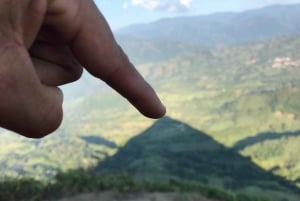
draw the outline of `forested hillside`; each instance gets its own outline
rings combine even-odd
[[[226,188],[246,192],[268,192],[276,197],[284,196],[288,191],[292,198],[299,184],[299,173],[300,161],[298,150],[300,139],[298,134],[300,109],[299,99],[300,49],[300,38],[277,38],[263,43],[246,46],[208,50],[198,49],[190,51],[189,44],[186,51],[163,60],[154,60],[139,64],[138,68],[157,90],[168,107],[168,116],[182,122],[168,123],[174,120],[167,119],[156,123],[165,127],[158,129],[148,129],[145,134],[139,134],[152,125],[154,121],[143,118],[123,100],[109,90],[91,92],[84,96],[68,100],[65,104],[65,120],[62,128],[53,135],[41,140],[27,140],[11,134],[2,134],[1,148],[1,172],[7,176],[29,175],[41,179],[51,179],[58,171],[79,168],[91,168],[97,165],[101,169],[101,160],[106,169],[127,171],[141,178],[179,178],[196,180],[207,184]],[[135,136],[139,139],[148,136],[150,141],[129,141]],[[149,52],[156,48],[163,52],[164,47],[154,43]],[[133,151],[124,155],[124,151],[129,146]]]

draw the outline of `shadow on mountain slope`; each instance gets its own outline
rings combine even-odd
[[[249,146],[254,145],[258,143],[261,143],[265,141],[283,139],[281,138],[295,137],[300,136],[300,131],[297,131],[293,132],[285,132],[281,133],[269,132],[259,134],[255,136],[246,138],[239,141],[234,145],[234,149],[241,150],[242,150]]]
[[[299,194],[299,190],[294,184],[284,179],[262,169],[253,163],[250,158],[246,158],[238,154],[236,150],[227,148],[217,142],[206,134],[193,128],[186,124],[167,117],[158,121],[152,126],[136,137],[132,139],[113,156],[107,158],[97,166],[96,171],[107,171],[118,172],[122,171],[130,173],[138,178],[151,180],[152,179],[167,179],[174,178],[198,181],[211,185],[215,185],[223,187],[227,189],[238,190],[253,186],[266,190],[280,191],[285,193],[292,192]]]

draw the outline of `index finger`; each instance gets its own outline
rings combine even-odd
[[[65,40],[69,41],[70,46],[75,56],[82,65],[93,75],[104,81],[118,92],[137,108],[141,113],[148,117],[155,118],[160,118],[166,113],[165,108],[161,102],[153,89],[143,78],[134,67],[115,40],[111,31],[105,19],[99,11],[93,1],[88,0],[82,1],[78,1],[77,10],[73,11],[67,8],[69,4],[63,5],[62,0],[57,1],[62,6],[66,6],[65,9],[64,15],[56,16],[58,17],[49,23],[62,35]],[[59,21],[59,23],[55,23],[55,21]]]

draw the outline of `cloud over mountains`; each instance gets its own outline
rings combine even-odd
[[[152,10],[162,11],[167,12],[185,12],[189,10],[192,2],[192,0],[131,0],[124,3],[125,7],[132,6],[137,6]]]

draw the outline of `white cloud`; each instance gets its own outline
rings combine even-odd
[[[131,0],[131,4],[134,6],[139,6],[149,9],[154,9],[160,6],[161,4],[161,2],[157,0]]]
[[[190,8],[190,7],[192,0],[180,0],[180,2],[179,0],[180,4],[188,8]]]
[[[137,6],[142,7],[147,9],[164,11],[171,12],[184,12],[189,10],[192,0],[131,0],[130,4],[133,6]]]

